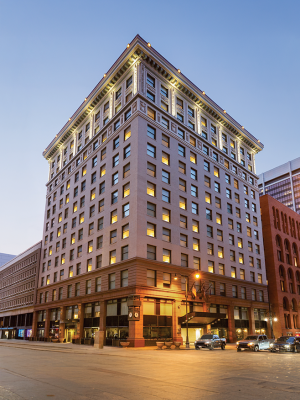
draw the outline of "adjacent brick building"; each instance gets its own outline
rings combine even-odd
[[[38,274],[40,262],[41,242],[39,242],[0,267],[0,338],[5,338],[10,339],[14,338],[19,339],[26,339],[32,336],[33,312],[33,306],[35,302],[38,279]]]
[[[269,195],[262,195],[260,199],[265,255],[266,267],[268,282],[270,304],[273,315],[278,320],[273,322],[273,327],[275,336],[300,334],[299,316],[300,288],[299,250],[300,242],[300,218],[298,214]]]
[[[247,334],[267,330],[264,318],[268,305],[257,179],[255,172],[255,156],[264,146],[141,38],[137,35],[43,153],[49,164],[41,262],[33,336],[89,342],[97,329],[105,331],[107,345],[117,338],[128,338],[133,346],[156,343],[157,338],[179,340],[185,339],[185,279],[189,279],[188,313],[191,318],[190,340],[210,329],[232,341]],[[195,284],[198,293],[194,297],[190,291],[194,283],[194,270],[201,270],[201,282]]]

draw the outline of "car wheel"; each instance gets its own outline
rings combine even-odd
[[[221,347],[222,350],[225,350],[225,344],[222,344]]]
[[[239,348],[237,348],[237,352],[241,352],[241,349]]]
[[[257,345],[256,344],[253,348],[254,353],[255,352],[258,352],[259,350],[259,346]]]

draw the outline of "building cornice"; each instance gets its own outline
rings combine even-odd
[[[246,130],[202,91],[190,81],[178,70],[138,35],[137,35],[124,51],[113,65],[83,102],[56,136],[43,152],[43,156],[48,160],[55,154],[59,147],[65,143],[68,139],[76,130],[84,120],[95,108],[104,97],[119,80],[130,67],[139,59],[147,63],[166,79],[174,87],[181,92],[202,109],[213,117],[217,121],[256,152],[262,151],[264,145]]]

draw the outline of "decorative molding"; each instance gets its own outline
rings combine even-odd
[[[131,112],[135,113],[137,110],[137,102],[134,102],[132,106],[132,110],[134,110]]]
[[[174,122],[171,122],[171,129],[175,134],[177,132],[176,125]]]
[[[140,108],[142,112],[146,113],[146,103],[142,101],[140,101]]]

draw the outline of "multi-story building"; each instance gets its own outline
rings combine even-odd
[[[275,336],[300,334],[299,316],[300,288],[299,254],[300,240],[300,219],[299,215],[275,199],[268,195],[263,195],[260,198],[265,255],[271,313],[268,317],[274,318],[273,327]]]
[[[8,254],[4,253],[0,253],[0,267],[4,264],[6,263],[15,257],[15,255]]]
[[[33,308],[36,298],[36,291],[38,278],[38,274],[40,262],[41,242],[39,242],[0,267],[0,338],[5,338],[10,339],[14,338],[19,339],[26,339],[32,336],[33,312]]]
[[[33,335],[72,340],[90,339],[98,329],[105,331],[107,345],[115,338],[127,338],[133,346],[155,343],[158,338],[185,339],[185,319],[190,318],[190,340],[208,330],[216,332],[232,341],[250,332],[266,330],[264,315],[268,307],[268,301],[255,160],[255,154],[263,149],[263,145],[141,38],[137,36],[129,45],[42,154],[49,163],[41,264],[38,287],[38,303],[35,308],[37,323]],[[201,270],[201,282],[194,283],[194,270]],[[188,305],[185,302],[186,279],[188,283]],[[199,292],[190,293],[192,286]]]
[[[291,161],[265,172],[259,175],[259,188],[260,196],[268,194],[286,206],[300,214],[300,157]]]

